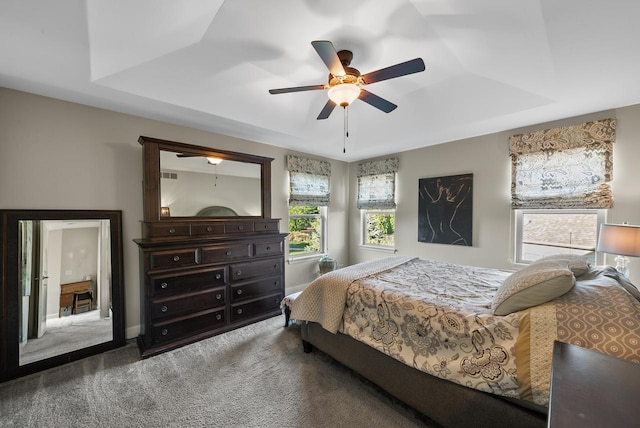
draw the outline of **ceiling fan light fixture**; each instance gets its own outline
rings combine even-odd
[[[206,157],[208,164],[213,165],[217,165],[222,162],[223,159],[212,157]]]
[[[331,101],[340,106],[345,107],[351,104],[360,94],[361,89],[357,84],[349,83],[343,83],[331,87],[328,91],[328,96]]]

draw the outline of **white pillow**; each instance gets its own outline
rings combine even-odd
[[[545,261],[534,263],[510,275],[503,283],[495,295],[491,307],[495,315],[507,315],[511,313],[542,304],[554,299],[568,292],[575,284],[575,276],[568,266],[568,261]]]
[[[587,256],[580,255],[566,254],[556,254],[541,258],[532,263],[533,264],[549,261],[566,261],[569,269],[573,272],[575,277],[578,277],[586,273],[590,270],[590,265],[588,261]]]

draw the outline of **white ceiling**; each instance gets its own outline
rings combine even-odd
[[[352,161],[583,114],[640,103],[640,0],[381,0],[351,1],[317,0],[230,0],[1,0],[0,5],[0,86],[36,93],[346,161]],[[365,73],[421,56],[427,71],[369,85],[366,89],[400,106],[388,115],[357,99],[349,109],[349,138],[343,154],[343,110],[337,107],[328,120],[315,120],[327,100],[325,90],[269,95],[268,89],[326,83],[328,71],[310,44],[311,40],[331,40],[336,48],[353,51],[352,66]]]

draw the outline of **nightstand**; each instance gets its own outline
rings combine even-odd
[[[555,341],[554,343],[548,423],[548,427],[626,427],[637,426],[640,422],[640,364],[620,359],[573,345]]]

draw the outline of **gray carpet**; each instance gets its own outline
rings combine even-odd
[[[298,328],[294,326],[284,329],[282,317],[276,317],[141,361],[137,349],[132,342],[125,347],[40,373],[0,384],[0,426],[5,427],[257,427],[428,427],[429,421],[321,352],[303,353]]]
[[[31,339],[21,346],[19,361],[21,365],[80,349],[112,340],[112,324],[110,319],[100,318],[99,309],[88,312],[47,321],[47,330],[41,338]]]

